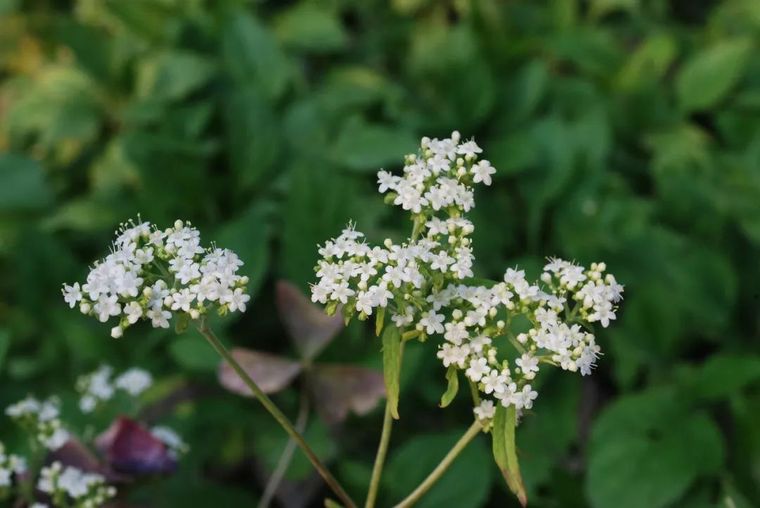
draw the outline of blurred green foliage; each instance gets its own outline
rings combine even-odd
[[[69,397],[75,376],[106,361],[121,367],[140,365],[165,378],[165,392],[190,382],[196,395],[178,404],[174,423],[194,448],[175,477],[133,489],[129,495],[157,506],[242,506],[254,502],[286,439],[255,404],[220,390],[215,379],[216,358],[200,340],[142,328],[120,340],[109,339],[108,328],[67,309],[59,295],[60,282],[82,279],[89,261],[102,255],[118,222],[138,214],[158,224],[189,218],[209,237],[241,254],[255,294],[249,313],[221,330],[226,341],[285,354],[290,346],[273,309],[274,280],[287,279],[307,289],[318,243],[335,234],[350,217],[372,238],[404,237],[408,228],[374,191],[374,172],[381,167],[396,168],[421,135],[447,135],[453,128],[477,139],[498,171],[495,186],[479,191],[474,218],[478,276],[498,277],[508,265],[519,264],[535,274],[544,256],[554,254],[585,262],[603,259],[627,289],[621,317],[601,338],[606,353],[595,376],[584,380],[562,372],[550,376],[534,409],[518,430],[518,443],[532,507],[747,507],[760,505],[760,167],[760,3],[756,0],[451,0],[309,0],[278,2],[231,0],[0,0],[0,305],[0,406],[31,392]],[[461,396],[445,411],[436,406],[445,387],[444,371],[427,345],[411,345],[405,355],[400,414],[381,496],[384,505],[399,499],[442,456],[471,418],[469,403]],[[306,434],[357,498],[365,491],[382,417],[380,410],[330,430],[315,418]],[[484,438],[466,452],[424,506],[477,507],[515,505],[491,463]],[[327,349],[324,358],[379,366],[379,338],[355,323]],[[310,472],[300,457],[288,473],[289,480],[303,480]],[[294,415],[298,397],[293,389],[276,397]],[[0,438],[11,446],[18,436],[3,422]]]

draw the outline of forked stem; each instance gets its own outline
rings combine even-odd
[[[476,420],[436,467],[415,490],[393,508],[407,508],[413,506],[425,494],[430,490],[433,486],[445,473],[456,458],[466,447],[480,432],[482,428],[479,422]]]
[[[355,504],[339,483],[323,464],[301,435],[294,427],[287,417],[259,387],[234,358],[214,333],[208,326],[205,320],[201,319],[198,324],[198,330],[218,353],[231,367],[264,407],[276,420],[302,450],[317,471],[346,508],[356,508]]]

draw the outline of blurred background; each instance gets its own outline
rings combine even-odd
[[[226,342],[292,357],[296,354],[275,305],[276,282],[285,279],[305,291],[314,279],[316,244],[336,235],[350,218],[374,241],[408,236],[409,223],[376,193],[375,174],[379,167],[399,171],[403,154],[414,151],[421,136],[445,136],[455,129],[477,141],[498,171],[493,187],[479,189],[473,215],[478,276],[496,278],[516,263],[536,278],[545,256],[557,255],[586,263],[603,259],[627,290],[618,322],[598,335],[606,356],[589,379],[557,371],[544,378],[537,404],[518,430],[518,444],[532,507],[760,507],[760,72],[760,3],[756,0],[364,0],[245,1],[241,0],[0,0],[0,406],[32,393],[74,400],[75,377],[104,363],[148,368],[159,380],[156,398],[174,397],[170,420],[192,447],[175,475],[142,483],[124,491],[135,506],[249,506],[257,502],[286,441],[283,433],[255,403],[224,390],[216,380],[217,358],[197,334],[134,328],[120,341],[109,338],[109,327],[68,309],[60,295],[60,283],[84,279],[89,262],[103,255],[119,222],[137,215],[166,227],[177,218],[191,219],[208,239],[239,252],[251,281],[252,303],[245,315],[219,323]],[[410,346],[404,365],[400,421],[394,430],[380,505],[397,501],[423,478],[471,421],[471,403],[464,393],[445,411],[436,407],[446,382],[432,344]],[[364,495],[379,434],[383,410],[334,424],[310,410],[306,435],[355,497]],[[492,461],[485,436],[470,447],[421,507],[517,506]],[[354,323],[339,334],[318,360],[380,368],[379,341],[363,323]],[[283,506],[319,506],[326,493],[298,453],[287,473]],[[274,396],[295,419],[303,378]],[[9,447],[20,438],[5,418],[0,437]]]

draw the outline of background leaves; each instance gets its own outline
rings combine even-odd
[[[286,440],[254,403],[218,388],[214,353],[194,336],[141,328],[121,341],[110,341],[107,328],[67,310],[59,295],[60,282],[81,279],[91,261],[102,255],[118,222],[138,214],[158,224],[191,219],[208,239],[240,252],[255,295],[247,312],[238,320],[213,323],[233,345],[297,359],[302,348],[285,339],[295,327],[276,311],[277,280],[286,279],[305,292],[315,277],[316,245],[337,234],[350,218],[374,241],[406,238],[410,226],[375,193],[375,170],[395,170],[419,137],[448,135],[453,128],[477,140],[498,171],[493,186],[479,191],[474,212],[477,277],[497,277],[515,263],[534,276],[546,255],[559,255],[586,263],[603,259],[627,289],[620,321],[599,336],[605,355],[596,374],[588,380],[557,372],[544,379],[533,413],[524,416],[515,435],[531,506],[671,506],[760,505],[759,357],[760,215],[760,69],[756,57],[760,32],[760,8],[755,0],[701,1],[559,0],[383,1],[299,0],[289,2],[44,0],[0,2],[0,354],[0,407],[31,392],[69,397],[75,376],[107,361],[120,369],[139,364],[189,396],[178,405],[174,424],[193,446],[175,477],[131,491],[132,501],[177,506],[254,503]],[[395,502],[426,467],[409,463],[417,454],[432,465],[471,421],[471,406],[464,389],[445,410],[437,407],[446,388],[445,370],[431,352],[436,344],[409,344],[405,349],[396,428],[382,502]],[[365,490],[383,411],[331,425],[313,417],[309,433],[357,498]],[[432,501],[466,506],[517,505],[496,476],[485,442],[467,450]],[[354,322],[321,350],[318,362],[381,369],[381,341],[370,328]],[[298,385],[273,395],[292,418],[298,412]],[[308,486],[311,472],[299,457],[287,479]],[[11,448],[21,438],[1,425],[0,438]]]

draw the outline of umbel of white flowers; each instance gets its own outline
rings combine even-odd
[[[500,282],[473,280],[472,224],[464,215],[474,207],[474,184],[490,185],[495,170],[487,160],[477,160],[482,150],[474,141],[461,141],[458,131],[448,139],[422,139],[419,154],[406,156],[402,176],[383,171],[378,172],[379,192],[386,194],[386,201],[409,211],[414,225],[411,237],[399,245],[386,238],[382,246],[368,246],[363,235],[351,224],[338,236],[319,248],[318,282],[312,286],[312,300],[326,305],[331,314],[340,304],[347,319],[356,316],[363,320],[376,313],[381,320],[388,316],[406,339],[440,337],[437,355],[447,369],[461,370],[478,389],[480,401],[474,409],[475,415],[486,424],[495,414],[495,404],[529,410],[538,395],[531,384],[543,364],[589,375],[600,352],[590,325],[598,322],[605,328],[613,320],[624,289],[601,263],[593,263],[589,269],[561,259],[550,259],[537,283],[528,282],[523,270],[509,268]]]
[[[215,309],[220,315],[236,311],[244,312],[250,296],[246,294],[247,276],[238,275],[237,271],[244,264],[235,253],[227,249],[201,247],[200,232],[188,222],[177,220],[172,227],[161,230],[148,222],[123,223],[117,234],[110,254],[94,264],[84,284],[64,285],[62,291],[66,302],[72,308],[77,306],[83,314],[95,316],[100,322],[106,322],[112,317],[118,317],[119,323],[110,330],[114,338],[121,337],[125,329],[139,320],[149,320],[153,327],[168,328],[172,317],[178,313],[195,320]]]

